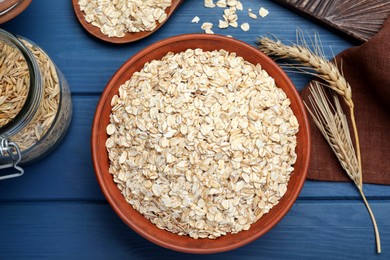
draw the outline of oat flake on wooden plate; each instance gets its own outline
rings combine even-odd
[[[85,20],[95,26],[99,28],[101,32],[109,37],[124,37],[126,33],[130,32],[130,33],[146,31],[151,31],[157,27],[157,22],[162,23],[167,17],[165,9],[172,5],[172,0],[110,0],[79,0],[78,2],[81,11],[85,12]]]
[[[287,190],[287,186],[296,158],[295,148],[298,123],[290,107],[290,102],[283,90],[277,87],[274,81],[259,65],[253,65],[235,54],[223,50],[210,52],[199,49],[189,50],[177,54],[169,53],[160,60],[150,61],[119,88],[119,94],[114,96],[111,102],[112,111],[107,129],[108,138],[106,142],[110,163],[109,170],[126,200],[138,211],[158,227],[180,235],[188,235],[194,238],[215,238],[228,233],[236,233],[247,229],[278,203]]]

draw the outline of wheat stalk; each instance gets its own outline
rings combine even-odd
[[[275,41],[267,37],[259,38],[259,49],[268,55],[275,56],[300,62],[304,67],[292,66],[305,71],[309,74],[313,74],[310,70],[314,70],[315,74],[314,75],[322,79],[327,82],[329,87],[341,96],[342,96],[350,111],[351,122],[354,133],[359,168],[361,174],[361,156],[360,147],[354,112],[354,104],[352,98],[352,92],[349,84],[341,73],[336,64],[329,61],[321,55],[318,55],[309,49],[305,41],[301,40],[304,45],[294,44],[292,46],[284,45],[279,41]],[[319,47],[316,47],[317,52],[322,53]],[[320,46],[317,42],[313,45]],[[360,179],[362,186],[362,176]]]
[[[332,95],[334,105],[333,107],[331,101],[326,95],[324,91],[320,86],[318,82],[315,82],[313,86],[312,83],[309,88],[310,92],[309,101],[312,107],[312,110],[305,104],[315,123],[329,144],[336,155],[338,160],[349,176],[359,188],[361,187],[360,182],[360,177],[357,159],[351,140],[348,127],[347,120],[342,110],[339,100],[336,95]]]
[[[381,248],[379,232],[375,218],[366,198],[363,191],[363,187],[361,183],[361,175],[359,171],[358,163],[355,151],[351,139],[347,119],[343,111],[337,95],[332,92],[332,101],[327,97],[323,88],[317,81],[313,85],[311,84],[309,89],[310,91],[309,101],[311,105],[312,110],[305,104],[312,117],[314,122],[323,135],[335,154],[341,165],[348,175],[356,185],[361,195],[373,222],[377,244],[377,252],[381,253]],[[334,106],[331,105],[333,100]]]
[[[350,112],[351,123],[355,139],[356,153],[352,142],[346,116],[343,112],[341,105],[336,95],[332,95],[334,106],[332,106],[331,101],[324,93],[321,86],[317,83],[310,87],[311,97],[309,97],[313,110],[308,109],[315,123],[333,150],[343,168],[356,185],[363,199],[372,220],[374,228],[377,247],[377,252],[381,253],[380,235],[374,215],[367,201],[363,191],[363,182],[361,160],[361,156],[358,133],[355,119],[351,88],[335,63],[328,61],[324,56],[321,46],[316,35],[314,45],[315,52],[309,49],[307,44],[303,37],[298,33],[302,45],[294,44],[290,46],[282,44],[279,40],[275,41],[267,37],[264,37],[258,40],[259,45],[259,49],[268,55],[287,59],[299,62],[299,64],[292,64],[292,67],[300,70],[308,74],[314,75],[327,82],[326,86],[342,97]]]

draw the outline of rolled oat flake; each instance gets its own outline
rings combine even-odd
[[[14,35],[0,28],[0,180],[21,176],[25,172],[18,164],[29,163],[40,159],[50,153],[63,138],[70,124],[72,112],[72,106],[69,87],[63,75],[47,54],[36,44],[25,38]]]

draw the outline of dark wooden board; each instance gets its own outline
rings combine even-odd
[[[274,1],[286,6],[325,25],[329,26],[359,41],[364,42],[368,40],[380,30],[384,22],[390,13],[390,0],[356,0],[354,1],[348,0],[275,0]]]

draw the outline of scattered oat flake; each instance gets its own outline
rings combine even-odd
[[[250,11],[248,11],[248,16],[253,19],[257,19],[258,18],[257,15]]]
[[[240,11],[244,10],[243,9],[243,6],[241,2],[239,1],[237,1],[236,5],[236,9]]]
[[[218,7],[223,8],[227,7],[227,5],[226,0],[219,0],[216,4]]]
[[[237,28],[238,26],[238,22],[236,21],[232,22],[231,22],[228,24],[232,27]]]
[[[199,23],[200,19],[198,16],[195,16],[192,20],[191,22],[194,23]]]
[[[228,28],[229,27],[229,23],[227,21],[223,20],[219,20],[219,24],[218,27],[222,29]]]
[[[204,0],[204,6],[208,8],[212,8],[216,7],[216,6],[213,1],[214,0]]]
[[[250,27],[249,23],[242,23],[241,25],[241,29],[246,32],[247,31],[249,31]]]
[[[211,29],[213,26],[213,24],[209,22],[204,22],[201,27],[201,29],[205,31],[206,34],[214,34],[214,33]]]
[[[209,22],[204,22],[201,27],[202,31],[203,30],[211,29],[213,26],[213,24]]]
[[[259,15],[264,18],[265,17],[269,14],[269,11],[263,7],[261,7],[259,11]]]

